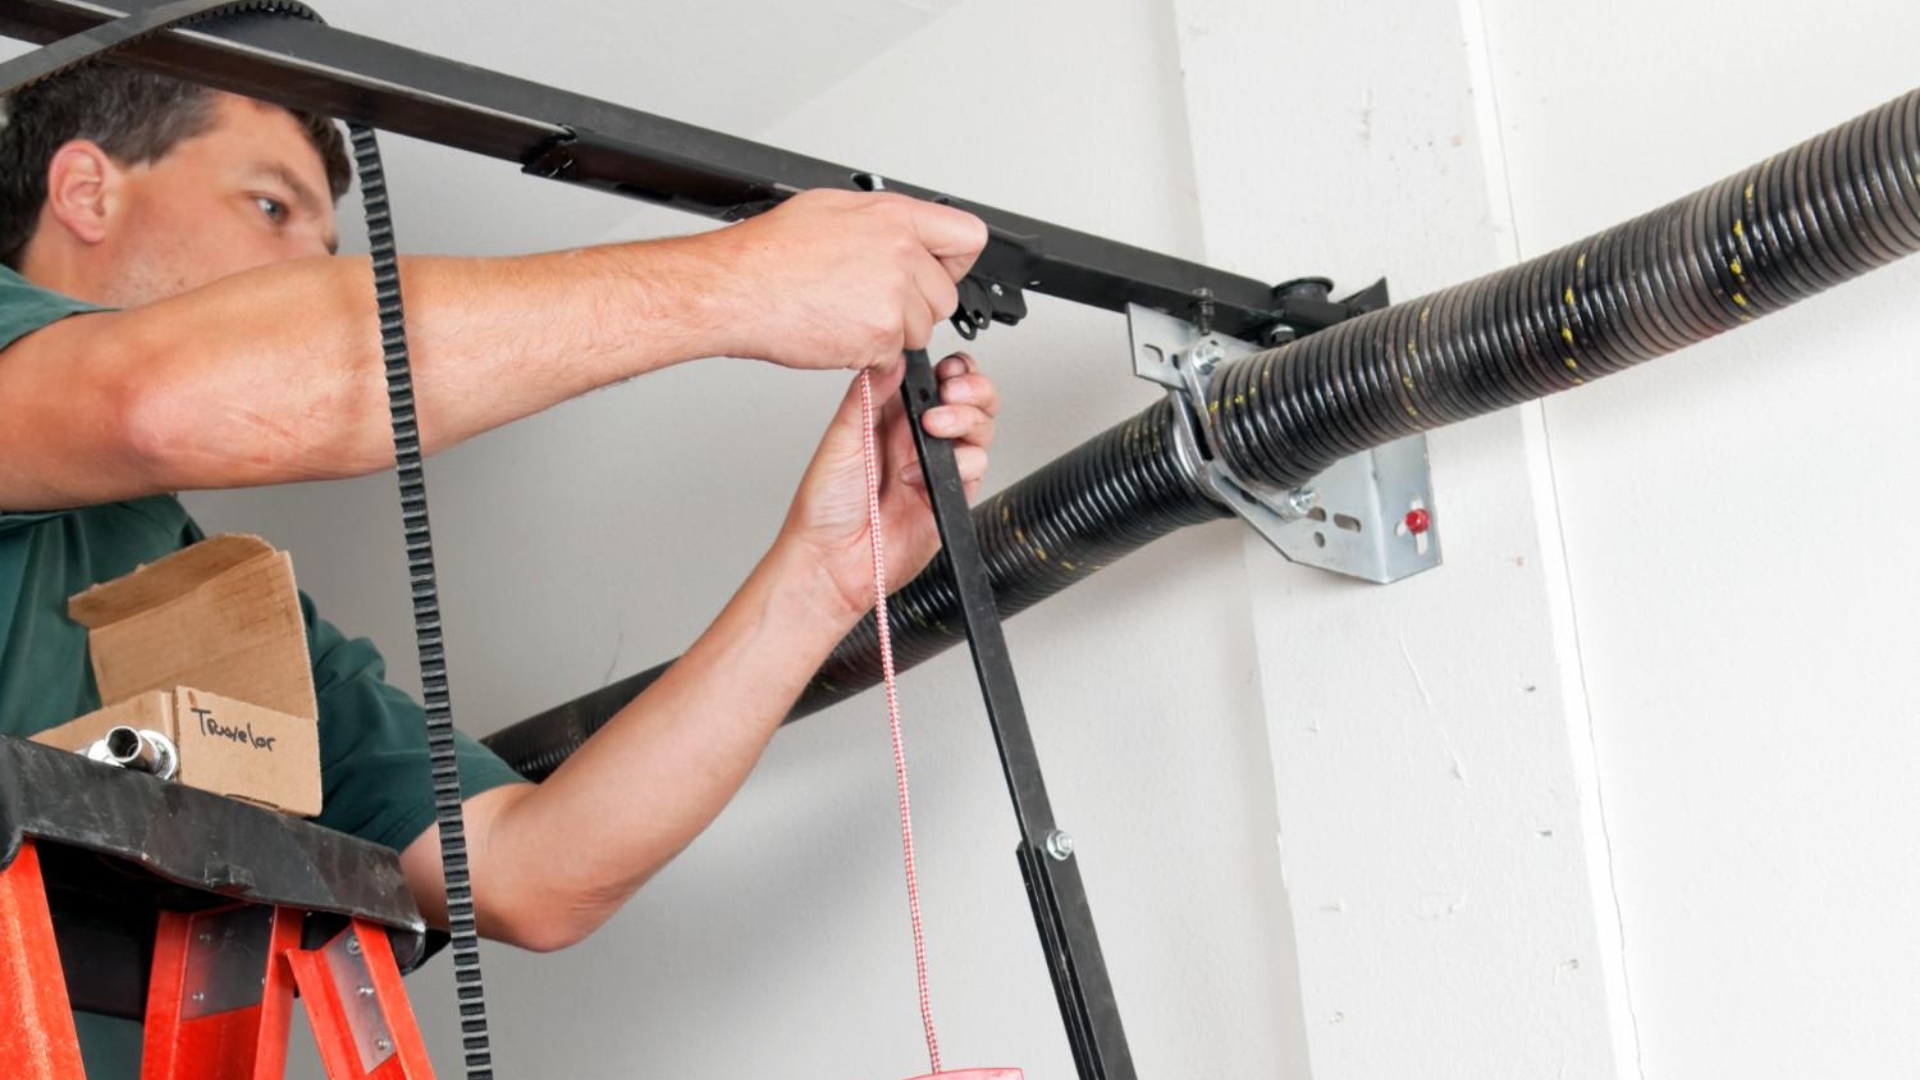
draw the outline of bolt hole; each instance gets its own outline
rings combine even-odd
[[[1359,533],[1363,530],[1360,521],[1354,517],[1344,514],[1335,514],[1333,519],[1334,523],[1338,528],[1355,533]]]
[[[1324,508],[1316,506],[1309,510],[1306,516],[1310,519],[1319,522],[1326,522],[1328,519],[1328,514]]]
[[[1317,547],[1322,548],[1326,547],[1327,541],[1324,533],[1316,531],[1314,534],[1314,540]]]
[[[930,400],[930,393],[925,387],[916,388],[917,399],[924,404]]]

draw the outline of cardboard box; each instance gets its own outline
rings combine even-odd
[[[104,708],[34,737],[36,741],[76,751],[120,724],[167,734],[179,750],[180,782],[303,816],[318,815],[321,805],[317,710],[304,627],[289,556],[257,537],[230,535],[213,538],[71,598],[68,615],[89,629],[89,651]]]
[[[73,751],[83,750],[120,725],[167,735],[179,754],[178,782],[309,818],[319,813],[321,802],[317,726],[313,721],[182,686],[171,691],[155,690],[94,712],[35,737],[35,741]]]

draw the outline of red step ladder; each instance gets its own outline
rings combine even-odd
[[[425,934],[390,851],[250,806],[87,762],[59,751],[0,737],[0,951],[0,1076],[10,1080],[84,1080],[69,985],[93,977],[90,949],[71,972],[62,963],[55,916],[63,898],[62,870],[74,868],[91,896],[124,884],[125,895],[101,897],[94,910],[126,910],[129,923],[143,920],[151,929],[151,963],[145,974],[143,1080],[281,1080],[295,994],[303,999],[330,1080],[431,1080],[434,1074],[404,989],[393,941],[403,941],[415,961],[424,953]],[[242,860],[211,862],[194,850],[248,851],[247,840],[264,856],[254,871]],[[334,891],[316,873],[317,866],[335,866],[356,880]],[[141,1005],[119,1002],[121,1015],[140,1015]],[[135,950],[100,949],[104,962]]]

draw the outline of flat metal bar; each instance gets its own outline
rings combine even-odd
[[[902,391],[946,561],[957,590],[975,668],[1021,834],[1021,843],[1016,851],[1080,1080],[1134,1080],[1134,1069],[1084,887],[1070,851],[1050,844],[1056,825],[995,602],[991,580],[972,521],[951,444],[924,432],[923,413],[939,404],[936,374],[925,351],[909,351]]]
[[[593,153],[565,178],[722,220],[750,216],[799,191],[816,188],[860,189],[869,173],[312,23],[266,15],[245,15],[194,30],[170,31],[120,51],[115,58],[224,89],[524,165],[539,159],[572,131],[591,139]],[[1190,318],[1199,292],[1211,294],[1214,324],[1224,332],[1247,338],[1274,321],[1276,304],[1269,284],[887,178],[887,189],[964,208],[988,222],[993,238],[977,270],[983,277],[1118,312],[1131,302]],[[120,14],[155,9],[168,0],[116,0],[109,6],[77,0],[8,0],[0,9],[0,33],[41,44],[93,27]]]

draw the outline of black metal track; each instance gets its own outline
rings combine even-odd
[[[819,188],[862,189],[870,172],[816,159],[319,25],[268,18],[239,18],[202,30],[171,32],[128,47],[115,58],[251,96],[516,163],[559,179],[596,186],[710,217],[732,220],[763,211],[798,191]],[[975,270],[979,277],[1119,312],[1132,302],[1191,318],[1200,295],[1210,298],[1213,324],[1224,332],[1251,339],[1281,318],[1280,306],[1267,283],[975,203],[888,178],[887,190],[948,203],[982,217],[994,237]],[[75,0],[6,0],[0,8],[0,33],[42,44],[90,28],[118,14]],[[112,0],[119,11],[143,12],[167,0]]]

